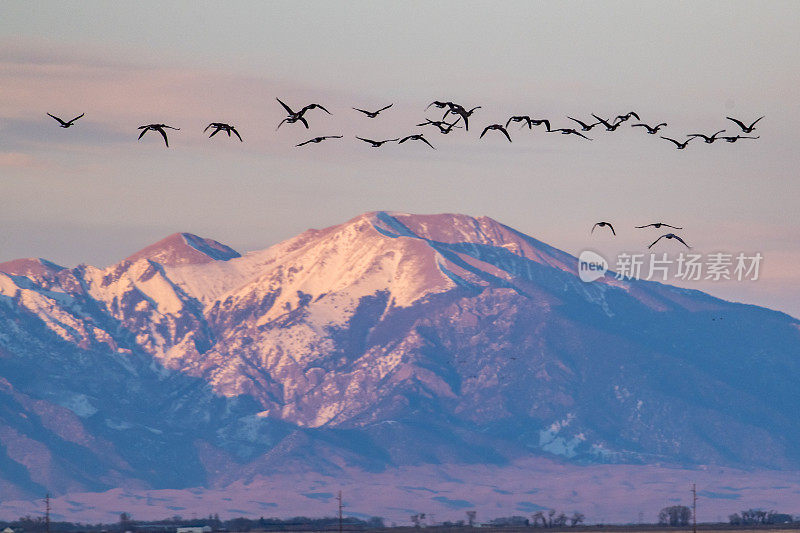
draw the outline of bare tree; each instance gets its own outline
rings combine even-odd
[[[469,527],[474,527],[476,518],[476,513],[478,513],[474,510],[466,511],[466,513]]]
[[[570,518],[570,525],[574,527],[575,526],[584,522],[585,518],[585,515],[577,511],[573,513],[573,514]]]

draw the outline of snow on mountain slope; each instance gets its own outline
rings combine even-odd
[[[132,263],[140,259],[148,259],[165,266],[170,265],[207,263],[216,260],[225,261],[241,255],[231,248],[211,239],[202,238],[189,233],[175,233],[151,245],[128,257],[125,261]]]

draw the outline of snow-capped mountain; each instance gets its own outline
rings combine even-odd
[[[323,230],[311,230],[270,248],[242,255],[221,243],[186,233],[174,234],[107,268],[65,268],[38,258],[0,263],[0,490],[5,496],[125,487],[219,486],[273,472],[330,472],[345,466],[375,471],[402,465],[469,463],[498,464],[530,455],[543,455],[581,463],[717,464],[782,469],[800,469],[800,322],[780,312],[720,300],[699,292],[649,282],[616,280],[610,275],[590,284],[578,280],[576,258],[488,218],[446,214],[428,216],[375,212]]]

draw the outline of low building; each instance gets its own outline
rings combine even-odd
[[[207,526],[193,526],[177,527],[176,533],[212,533],[212,527],[205,525]]]

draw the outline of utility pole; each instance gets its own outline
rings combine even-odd
[[[343,515],[342,511],[343,507],[342,500],[342,494],[341,490],[340,490],[337,497],[338,503],[338,515],[339,529],[339,533],[342,533],[343,529]]]
[[[696,485],[694,482],[692,487],[693,509],[692,513],[693,517],[693,533],[697,533],[696,507],[697,499],[696,489]]]
[[[46,533],[50,533],[50,496],[48,491],[45,498],[46,508],[45,522],[46,526]]]

